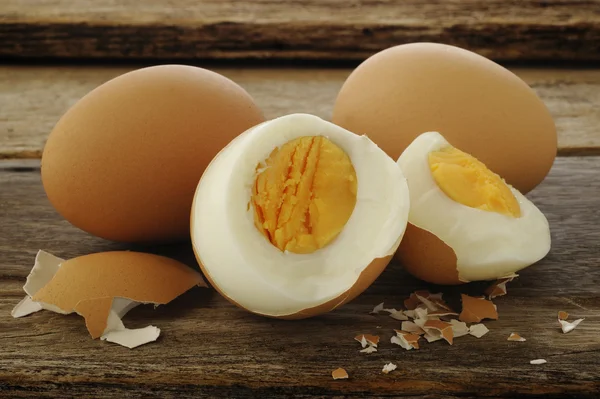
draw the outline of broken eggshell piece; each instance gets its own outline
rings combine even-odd
[[[406,270],[420,279],[437,284],[458,284],[471,281],[490,280],[510,275],[542,259],[550,251],[550,232],[547,220],[540,210],[517,190],[511,187],[476,159],[454,147],[438,132],[428,132],[420,135],[408,146],[397,161],[406,176],[410,192],[410,214],[406,234],[397,253]]]
[[[330,311],[350,301],[371,285],[387,265],[398,246],[406,228],[409,205],[408,187],[401,170],[392,159],[365,136],[359,136],[315,116],[304,114],[292,114],[263,123],[241,134],[219,153],[206,170],[198,185],[191,213],[191,232],[194,251],[204,273],[215,289],[231,302],[254,313],[271,317],[294,319],[309,317]],[[343,151],[349,160],[356,175],[354,207],[338,235],[324,246],[308,253],[297,253],[279,248],[260,231],[256,224],[257,207],[253,196],[258,189],[257,176],[272,166],[264,166],[267,159],[290,143],[308,137],[322,137]],[[284,188],[296,184],[301,187],[304,176],[281,177],[279,185]],[[273,191],[278,186],[269,181],[266,188]],[[291,196],[289,203],[301,202],[298,196]],[[295,167],[293,158],[287,161],[290,169]],[[312,206],[319,207],[318,198],[313,198]],[[317,172],[325,165],[315,165]]]
[[[174,260],[161,256],[136,252],[118,251],[92,254],[71,259],[66,261],[43,251],[38,251],[34,266],[27,279],[24,289],[27,295],[13,310],[12,317],[22,317],[34,312],[44,309],[63,314],[69,314],[75,312],[84,317],[88,331],[93,338],[99,338],[131,348],[156,340],[160,332],[158,328],[151,326],[133,330],[126,329],[121,320],[128,311],[140,304],[150,303],[155,305],[166,304],[194,286],[206,286],[200,274]]]

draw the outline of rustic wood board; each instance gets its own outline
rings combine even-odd
[[[132,69],[120,67],[46,67],[0,66],[0,158],[39,158],[48,134],[63,113],[80,98],[95,87],[108,80]],[[533,87],[549,108],[555,119],[559,135],[559,154],[600,153],[600,69],[535,69],[519,68],[512,70]],[[337,93],[352,69],[227,68],[204,65],[227,76],[240,84],[250,92],[269,118],[296,112],[308,112],[329,120]]]
[[[504,0],[410,0],[406,1],[380,0],[323,0],[277,1],[271,0],[213,1],[181,0],[177,1],[149,0],[140,8],[138,0],[86,0],[74,2],[69,0],[3,0],[0,10],[0,57],[25,58],[56,57],[78,58],[157,59],[225,58],[334,59],[361,60],[377,51],[397,44],[419,41],[434,41],[457,45],[476,51],[493,59],[514,60],[600,60],[600,0],[525,0],[508,2]]]
[[[395,263],[361,296],[349,304],[326,315],[303,321],[280,321],[257,317],[234,307],[209,289],[193,289],[168,305],[152,310],[151,306],[138,308],[125,318],[126,325],[137,328],[151,323],[163,329],[159,341],[131,350],[89,338],[81,318],[41,312],[22,319],[11,319],[10,310],[23,297],[22,286],[39,247],[65,258],[109,249],[144,249],[106,242],[82,233],[60,218],[49,205],[40,184],[39,160],[0,160],[0,395],[11,398],[84,396],[97,398],[148,397],[374,397],[560,397],[597,398],[600,393],[600,287],[600,196],[600,157],[559,157],[548,179],[529,195],[546,214],[552,227],[553,247],[547,258],[526,270],[508,287],[509,295],[495,299],[501,319],[485,323],[492,331],[481,339],[468,336],[457,339],[453,347],[442,342],[424,344],[421,350],[408,352],[389,343],[393,328],[399,328],[399,322],[388,317],[367,314],[379,302],[398,307],[409,293],[419,288],[439,289],[411,278]],[[358,333],[372,333],[382,336],[379,352],[369,355],[361,354],[353,336]],[[556,318],[558,309],[586,319],[577,329],[566,335],[560,332]],[[192,262],[188,245],[147,249]],[[450,297],[461,291],[479,293],[483,286],[475,284],[443,289]],[[337,367],[346,367],[352,378],[334,382],[329,374]],[[384,363],[396,362],[399,369],[386,376],[380,372]],[[509,333],[518,332],[528,339],[524,342],[506,342]],[[544,357],[549,363],[535,366],[528,361]]]

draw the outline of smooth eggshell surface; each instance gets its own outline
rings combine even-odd
[[[472,52],[452,46],[432,43],[414,43],[390,48],[374,55],[357,67],[347,79],[337,97],[332,118],[333,122],[357,134],[366,134],[395,160],[420,133],[431,131],[441,131],[451,144],[476,157],[524,194],[539,184],[546,176],[555,158],[557,149],[557,136],[553,120],[547,108],[528,85],[510,71],[487,59]]]
[[[195,189],[204,170],[214,156],[232,139],[252,126],[265,121],[262,113],[244,89],[221,75],[201,68],[179,65],[164,65],[141,69],[119,76],[90,92],[65,113],[51,133],[44,149],[42,160],[42,181],[50,202],[72,224],[94,235],[115,241],[132,242],[167,242],[189,238],[189,216]]]

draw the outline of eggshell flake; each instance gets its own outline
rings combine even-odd
[[[569,322],[565,320],[561,320],[561,319],[558,320],[561,326],[561,329],[564,334],[568,333],[575,329],[581,322],[585,320],[586,319],[583,318],[575,320],[573,322]]]
[[[425,331],[415,323],[411,321],[403,321],[401,325],[402,330],[407,332],[416,334],[421,335],[425,333]]]
[[[176,261],[165,257],[137,252],[115,251],[82,256],[65,261],[49,267],[56,271],[53,277],[33,294],[32,300],[41,304],[45,308],[55,309],[64,314],[76,312],[85,318],[87,328],[93,338],[99,338],[107,329],[107,320],[112,309],[115,298],[142,303],[166,304],[194,286],[206,286],[199,273]],[[128,302],[118,308],[121,317],[132,307]],[[40,274],[38,268],[34,274]]]
[[[369,354],[372,353],[377,352],[377,348],[374,346],[369,345],[369,346],[359,351],[361,353],[365,353]]]
[[[477,338],[481,338],[481,337],[489,332],[489,329],[483,324],[474,324],[469,327],[469,334],[474,336]]]
[[[206,69],[183,65],[159,65],[132,71],[110,80],[90,92],[73,105],[60,119],[50,134],[44,148],[41,165],[42,182],[50,202],[62,216],[74,225],[94,235],[110,240],[128,242],[167,242],[189,240],[189,214],[196,186],[209,162],[229,141],[249,128],[265,120],[260,110],[246,91],[228,78]]]
[[[404,321],[404,320],[408,320],[408,316],[402,311],[393,311],[395,312],[390,312],[389,316],[397,320]]]
[[[381,337],[368,334],[359,334],[361,335],[357,335],[354,339],[361,343],[364,349],[365,345],[364,343],[362,342],[367,343],[372,346],[377,347],[378,344]]]
[[[420,335],[400,330],[395,330],[397,335],[391,338],[391,343],[398,345],[407,350],[415,349],[419,349],[419,345],[418,342],[421,337]]]
[[[509,334],[511,335],[507,338],[508,341],[525,342],[526,340],[526,339],[522,337],[518,334],[513,332],[513,333]]]
[[[339,368],[334,370],[333,370],[331,374],[333,379],[335,380],[342,379],[347,379],[349,378],[348,374],[345,369],[341,368]]]
[[[383,311],[384,307],[384,302],[381,303],[375,306],[371,312],[368,313],[372,314],[377,314],[381,311]]]
[[[387,374],[397,369],[397,365],[392,363],[387,363],[389,364],[385,364],[382,370],[382,373]]]
[[[515,274],[504,278],[499,279],[491,285],[485,290],[485,294],[487,295],[490,300],[496,297],[506,295],[507,293],[506,284],[511,281],[519,275]]]
[[[459,320],[469,323],[475,322],[479,322],[484,319],[498,319],[498,315],[496,307],[491,301],[481,298],[472,297],[461,293],[462,303],[462,311],[459,316]]]
[[[567,320],[569,316],[569,314],[567,312],[563,311],[559,311],[558,314],[558,319],[561,320]]]
[[[552,166],[557,150],[557,136],[555,124],[547,107],[530,87],[511,71],[484,57],[468,50],[439,43],[411,43],[388,48],[375,54],[367,59],[353,71],[344,83],[336,99],[332,117],[333,122],[355,133],[368,135],[393,158],[397,158],[418,135],[426,131],[443,130],[451,143],[478,158],[523,193],[527,193],[542,181]]]
[[[428,336],[432,339],[442,338],[448,342],[451,346],[453,343],[453,333],[452,324],[438,320],[427,320],[422,327],[425,332],[425,337],[427,340]]]
[[[358,136],[315,116],[304,114],[292,114],[269,121],[250,129],[235,139],[214,158],[199,182],[191,213],[191,230],[194,253],[206,277],[214,288],[233,304],[259,315],[284,319],[302,319],[331,311],[352,300],[372,284],[389,263],[403,236],[408,214],[408,190],[400,168],[366,137]],[[346,152],[356,171],[358,181],[356,206],[350,218],[337,238],[325,247],[307,255],[282,252],[268,241],[256,228],[248,205],[257,166],[276,148],[296,138],[323,135]],[[387,198],[380,193],[374,198],[372,192],[389,191]],[[374,201],[381,205],[373,206]]]
[[[469,328],[465,322],[462,322],[458,320],[453,319],[448,322],[451,324],[453,332],[453,338],[456,338],[470,334],[469,333]]]
[[[544,359],[535,359],[530,361],[530,364],[535,365],[539,365],[547,363],[548,362]]]

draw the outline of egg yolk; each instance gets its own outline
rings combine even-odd
[[[429,153],[429,164],[432,175],[439,188],[449,197],[455,201],[470,207],[498,213],[516,218],[521,216],[520,206],[514,195],[501,177],[491,171],[481,162],[474,157],[453,147],[448,147]]]
[[[254,219],[256,227],[269,241],[279,249],[301,254],[311,253],[325,246],[338,236],[350,217],[355,207],[357,191],[357,177],[353,166],[347,154],[339,147],[323,136],[308,136],[295,139],[274,150],[265,162],[257,167],[258,174],[253,189],[251,200],[254,207]]]

